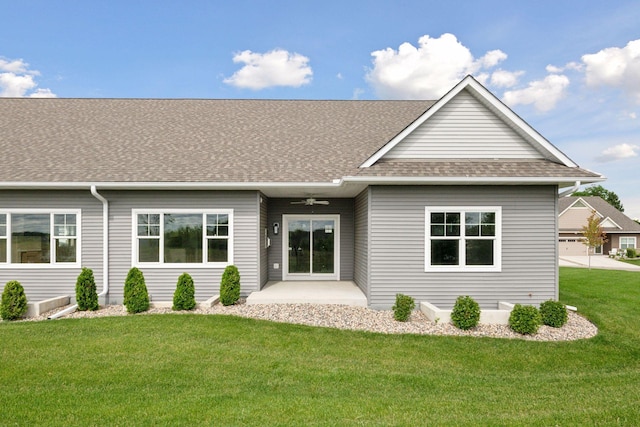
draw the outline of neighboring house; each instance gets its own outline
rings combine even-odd
[[[637,248],[640,241],[640,225],[631,219],[601,198],[596,196],[572,196],[559,199],[559,251],[561,256],[588,255],[587,246],[583,243],[584,239],[582,232],[589,216],[595,211],[600,221],[600,225],[607,235],[607,242],[601,247],[595,248],[595,253],[608,255],[612,249],[623,250],[630,248]]]
[[[187,271],[195,278],[197,299],[203,300],[217,293],[224,266],[235,264],[240,270],[243,295],[260,290],[270,281],[333,280],[356,282],[373,308],[390,308],[399,292],[449,308],[459,295],[471,295],[483,306],[493,307],[499,299],[515,303],[537,303],[558,296],[558,189],[603,180],[600,175],[580,168],[469,75],[438,101],[348,101],[93,99],[0,99],[0,146],[4,157],[0,174],[0,281],[19,280],[31,301],[62,295],[74,295],[74,285],[82,265],[93,269],[99,291],[108,284],[107,303],[122,303],[124,279],[132,265],[141,268],[153,300],[171,300],[179,274]]]

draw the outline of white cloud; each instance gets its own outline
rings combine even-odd
[[[638,156],[638,151],[640,150],[640,146],[623,143],[609,148],[603,151],[600,156],[596,157],[596,161],[604,163],[605,162],[610,162],[618,160],[622,160]]]
[[[503,101],[510,106],[514,106],[520,104],[528,105],[533,104],[536,109],[541,112],[545,112],[554,108],[559,100],[561,100],[565,95],[570,82],[567,76],[552,74],[541,80],[530,82],[527,88],[504,92]]]
[[[635,98],[636,102],[640,104],[640,39],[629,42],[624,48],[612,47],[606,48],[594,54],[587,54],[582,56],[582,60],[585,65],[585,75],[587,85],[592,87],[603,86],[619,87]]]
[[[491,85],[501,88],[507,88],[515,86],[518,82],[519,77],[524,74],[524,71],[520,71],[512,72],[500,69],[495,71],[491,74]]]
[[[22,59],[14,60],[7,60],[0,57],[0,97],[57,97],[50,89],[38,89],[34,92],[28,93],[29,91],[33,91],[38,85],[33,77],[40,75],[38,71],[29,69],[29,64],[25,63]]]
[[[407,42],[401,44],[397,50],[389,48],[372,52],[373,60],[373,68],[368,71],[366,78],[380,98],[403,99],[432,99],[439,98],[461,80],[465,75],[477,73],[481,74],[483,70],[494,67],[507,58],[506,54],[499,50],[493,50],[488,52],[482,57],[475,59],[470,50],[459,42],[455,35],[446,33],[437,38],[432,38],[427,35],[421,36],[416,47]]]
[[[245,64],[242,68],[234,73],[231,77],[224,79],[225,83],[241,88],[247,88],[257,90],[277,86],[298,87],[311,82],[312,70],[308,64],[309,58],[296,53],[290,53],[285,50],[278,49],[262,54],[246,50],[235,55],[233,59],[233,63],[241,63]]]

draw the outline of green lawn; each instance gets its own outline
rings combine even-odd
[[[542,425],[640,425],[640,273],[561,268],[561,301],[577,307],[600,327],[600,334],[591,340],[557,343],[467,337],[395,336],[281,324],[222,316],[174,315],[135,316],[0,324],[0,425],[285,425]]]
[[[623,261],[628,263],[640,266],[640,259],[636,259],[638,258],[634,259],[630,259],[632,260],[626,259],[623,260]]]

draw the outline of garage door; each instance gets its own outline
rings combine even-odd
[[[559,252],[560,256],[584,256],[588,255],[587,250],[587,246],[583,244],[580,239],[559,239]]]

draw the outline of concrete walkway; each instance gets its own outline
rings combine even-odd
[[[274,304],[297,303],[326,304],[339,304],[366,307],[367,303],[366,297],[357,285],[351,281],[280,281],[267,283],[263,289],[257,292],[253,292],[247,297],[246,304]]]
[[[616,260],[605,255],[593,255],[591,258],[591,268],[600,269],[625,270],[626,271],[636,271],[640,272],[640,266],[638,266]],[[559,265],[561,266],[585,268],[589,267],[589,256],[561,256],[559,259]]]

